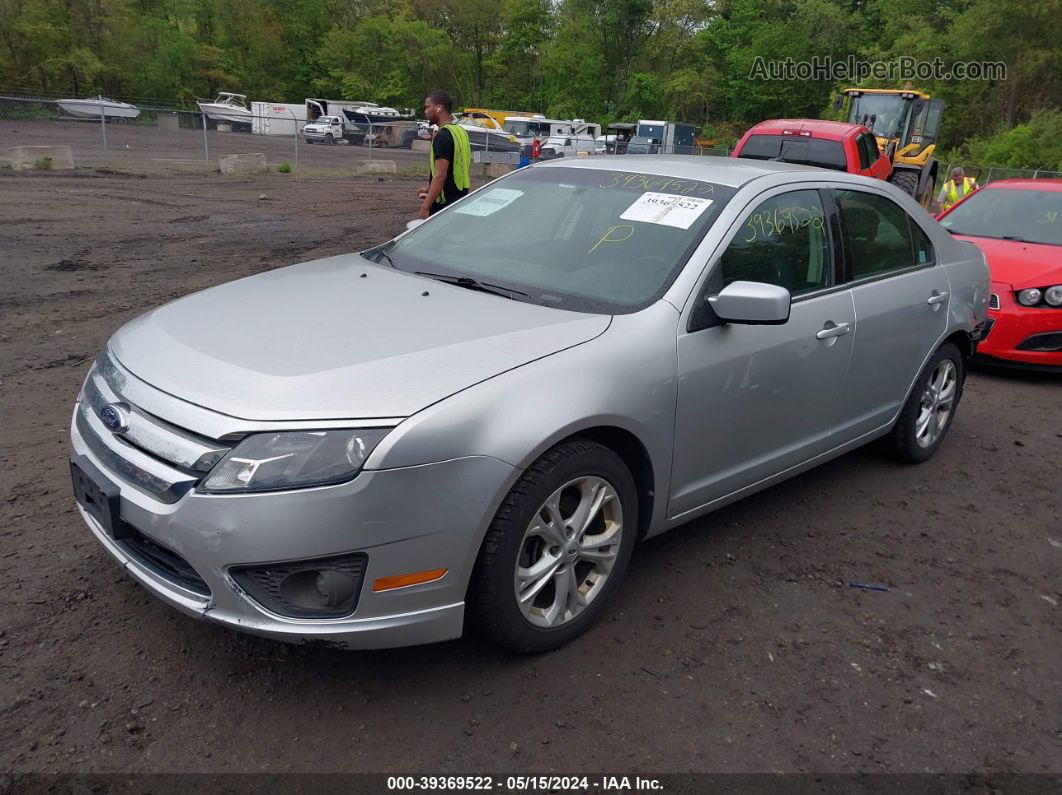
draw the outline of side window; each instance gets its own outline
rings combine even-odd
[[[910,226],[913,242],[915,263],[919,265],[928,265],[934,263],[934,253],[930,240],[924,231],[914,220],[910,220]]]
[[[855,190],[837,190],[835,195],[844,223],[846,240],[852,263],[852,278],[856,280],[910,267],[917,264],[912,243],[910,229],[911,223],[905,211],[889,199],[873,194]]]
[[[864,144],[867,150],[871,165],[881,157],[876,138],[867,132],[863,137]]]
[[[860,134],[856,139],[855,143],[859,154],[859,166],[861,170],[865,170],[869,168],[872,162],[869,155],[866,145],[865,134]]]
[[[749,213],[721,257],[718,265],[722,278],[722,287],[736,280],[764,282],[787,288],[793,296],[829,286],[832,281],[832,263],[824,209],[817,190],[801,190],[778,195],[763,201]]]

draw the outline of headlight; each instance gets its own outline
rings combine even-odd
[[[1040,289],[1036,288],[1027,288],[1019,292],[1017,296],[1018,303],[1028,307],[1035,306],[1040,300],[1042,294]]]
[[[289,489],[332,484],[351,479],[358,473],[369,455],[390,429],[368,429],[262,433],[246,437],[215,466],[200,487],[200,491],[212,493],[227,493]]]
[[[1046,289],[1045,294],[1045,299],[1048,304],[1052,306],[1062,306],[1062,285],[1056,285]]]

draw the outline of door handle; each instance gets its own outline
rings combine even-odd
[[[927,300],[927,304],[932,305],[940,304],[946,302],[949,295],[948,291],[939,292],[935,290],[931,296]]]
[[[827,321],[827,325],[822,329],[816,333],[816,339],[821,340],[842,336],[849,333],[851,329],[850,323],[844,322],[835,324],[831,321]]]

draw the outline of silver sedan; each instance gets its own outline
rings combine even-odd
[[[396,238],[369,251],[305,263],[232,282],[170,303],[120,328],[91,368],[73,415],[71,472],[81,515],[104,548],[144,587],[187,614],[282,640],[364,648],[426,643],[460,636],[467,617],[507,647],[532,652],[558,647],[587,629],[614,598],[637,543],[874,440],[908,462],[924,461],[936,452],[952,423],[987,306],[988,270],[977,248],[953,239],[905,194],[885,182],[806,167],[732,159],[628,156],[554,160],[499,179]]]

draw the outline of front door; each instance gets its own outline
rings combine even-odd
[[[856,317],[850,292],[838,283],[834,262],[834,225],[827,217],[818,189],[774,191],[752,202],[752,208],[731,232],[731,237],[696,298],[690,319],[678,338],[679,389],[669,517],[679,516],[799,464],[828,449],[855,336]],[[787,287],[793,297],[790,319],[783,325],[722,324],[704,308],[706,299],[734,280],[765,282]]]

